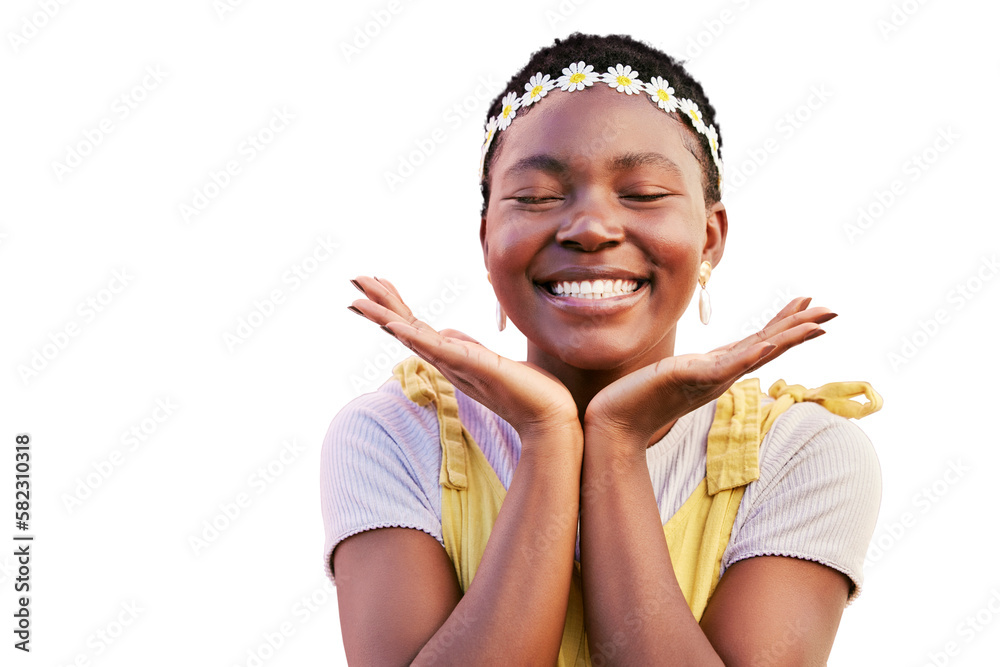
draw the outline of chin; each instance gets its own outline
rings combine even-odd
[[[550,354],[566,365],[582,370],[593,371],[613,371],[634,365],[643,355],[641,351],[624,349],[612,342],[604,343],[596,343],[592,336],[582,339],[582,344],[577,346],[569,345],[562,345],[556,350],[545,350]]]

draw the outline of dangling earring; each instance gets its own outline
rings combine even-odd
[[[706,284],[710,277],[712,266],[710,262],[706,260],[701,263],[699,270],[699,276],[698,280],[701,287],[699,298],[699,310],[700,320],[704,325],[708,325],[711,315],[711,307],[709,294],[706,289]]]
[[[496,312],[496,321],[497,327],[500,332],[504,331],[506,327],[507,321],[506,315],[498,299],[497,301]],[[487,279],[490,284],[492,283],[488,272],[487,275]]]

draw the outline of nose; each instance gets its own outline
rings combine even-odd
[[[556,241],[564,247],[588,252],[592,252],[608,247],[616,246],[624,241],[625,231],[617,216],[601,203],[591,198],[570,209],[565,220],[556,233]]]

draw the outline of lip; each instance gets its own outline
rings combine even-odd
[[[573,314],[609,316],[630,309],[640,300],[645,297],[649,284],[648,280],[635,279],[641,281],[639,287],[632,293],[598,299],[588,299],[576,297],[556,296],[550,293],[543,283],[536,283],[534,287],[544,300],[558,309]],[[594,273],[588,274],[595,278],[602,278]],[[570,280],[570,278],[559,278],[552,281],[563,280]]]

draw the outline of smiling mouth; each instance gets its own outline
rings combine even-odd
[[[562,281],[546,283],[542,286],[552,295],[558,297],[567,297],[587,299],[604,299],[631,294],[639,289],[644,282],[632,279],[598,279],[600,280]]]

